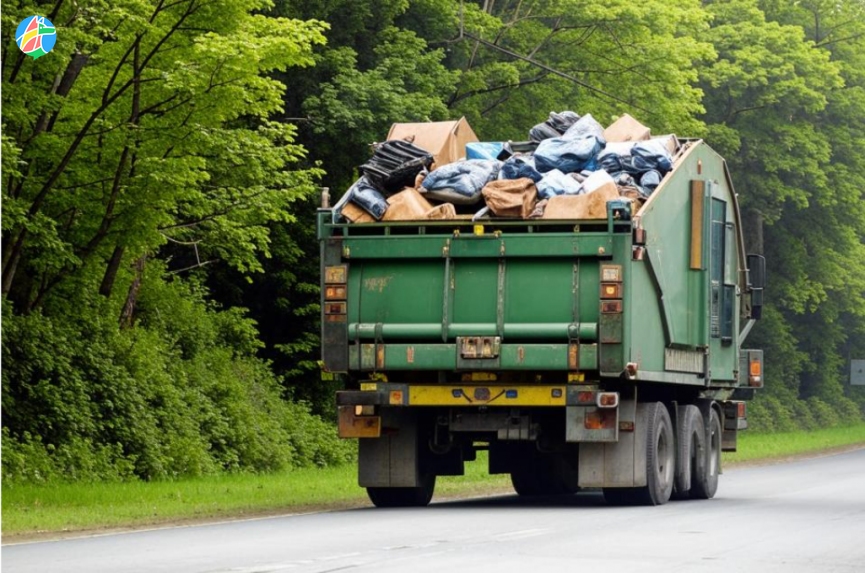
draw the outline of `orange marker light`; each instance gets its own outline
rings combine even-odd
[[[761,363],[758,359],[750,362],[749,372],[751,376],[761,376]]]

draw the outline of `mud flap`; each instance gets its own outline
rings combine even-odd
[[[402,408],[382,408],[382,434],[380,438],[368,438],[359,440],[359,486],[364,487],[417,487],[421,485],[419,473],[419,450],[418,427],[416,415]]]
[[[639,487],[647,485],[646,464],[647,425],[645,404],[638,404],[634,398],[620,402],[620,423],[633,422],[633,431],[619,431],[619,442],[611,443],[581,443],[579,459],[579,484],[580,488],[597,487]]]

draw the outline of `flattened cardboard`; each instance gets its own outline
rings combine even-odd
[[[608,127],[604,130],[604,137],[608,143],[615,142],[627,142],[649,140],[652,131],[628,114],[624,114]]]
[[[435,166],[439,167],[456,161],[465,156],[465,143],[478,142],[477,137],[465,118],[454,121],[415,123],[397,123],[393,124],[387,136],[388,140],[396,139],[409,140],[415,145],[430,152],[434,155]]]
[[[680,147],[680,144],[675,134],[669,134],[667,135],[657,136],[651,139],[656,139],[663,140],[666,148],[674,159]]]
[[[583,195],[560,195],[552,197],[548,202],[544,212],[543,219],[561,219],[574,220],[597,219],[606,219],[607,215],[606,205],[608,201],[618,199],[619,195],[617,186],[613,183],[607,183],[590,193]]]

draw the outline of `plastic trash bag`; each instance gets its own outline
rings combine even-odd
[[[516,155],[507,159],[503,164],[499,176],[500,179],[510,179],[531,178],[536,184],[543,177],[535,168],[532,156]]]
[[[583,194],[583,186],[571,176],[565,174],[559,170],[555,169],[546,173],[536,184],[539,199],[548,199],[554,196],[566,194],[571,195]]]
[[[595,120],[591,114],[586,114],[577,121],[564,132],[561,137],[564,139],[582,139],[589,136],[593,136],[601,142],[602,149],[606,143],[603,133],[604,133],[603,127]]]
[[[392,140],[376,145],[372,158],[359,167],[369,184],[385,194],[396,193],[404,188],[413,186],[417,175],[423,170],[429,168],[433,160],[433,155],[427,151],[408,142],[400,140]]]
[[[663,140],[659,139],[650,139],[652,140],[643,141],[636,143],[631,151],[632,161],[632,167],[636,173],[642,173],[652,170],[656,170],[664,174],[672,169],[672,158]]]
[[[542,141],[535,152],[534,156],[536,169],[543,174],[556,168],[565,173],[578,172],[586,169],[593,170],[597,167],[596,156],[604,147],[604,140],[592,135],[579,139],[561,137],[549,139]]]
[[[472,142],[466,144],[466,159],[486,159],[493,160],[498,159],[499,154],[503,151],[504,145],[502,142]]]
[[[546,139],[558,137],[567,130],[580,119],[579,115],[571,111],[564,111],[559,113],[551,112],[548,119],[544,122],[536,125],[530,130],[529,135],[532,141],[540,142]]]
[[[603,151],[600,152],[597,159],[599,167],[605,170],[609,173],[614,173],[626,171],[626,166],[630,166],[631,162],[631,152],[635,144],[634,142],[616,142],[612,143],[607,143]]]
[[[585,193],[591,193],[606,185],[610,185],[614,188],[616,188],[616,184],[613,178],[604,170],[598,170],[591,174],[582,184]]]
[[[475,204],[481,199],[481,191],[486,184],[497,178],[502,162],[495,160],[467,160],[445,165],[431,172],[424,180],[420,190],[428,198],[456,204]]]
[[[660,183],[662,176],[660,172],[656,170],[649,170],[642,174],[640,178],[640,186],[648,191],[648,195],[657,188]]]
[[[377,220],[380,220],[389,206],[383,194],[370,184],[365,176],[357,180],[341,198],[334,207],[332,211],[332,220],[334,224],[339,223],[342,218],[342,208],[350,201],[363,209],[371,215]]]

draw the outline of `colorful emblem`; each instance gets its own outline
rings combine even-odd
[[[52,50],[56,41],[56,30],[54,26],[47,18],[34,15],[23,20],[18,26],[16,33],[16,40],[19,47],[25,54],[36,59],[46,54]]]

